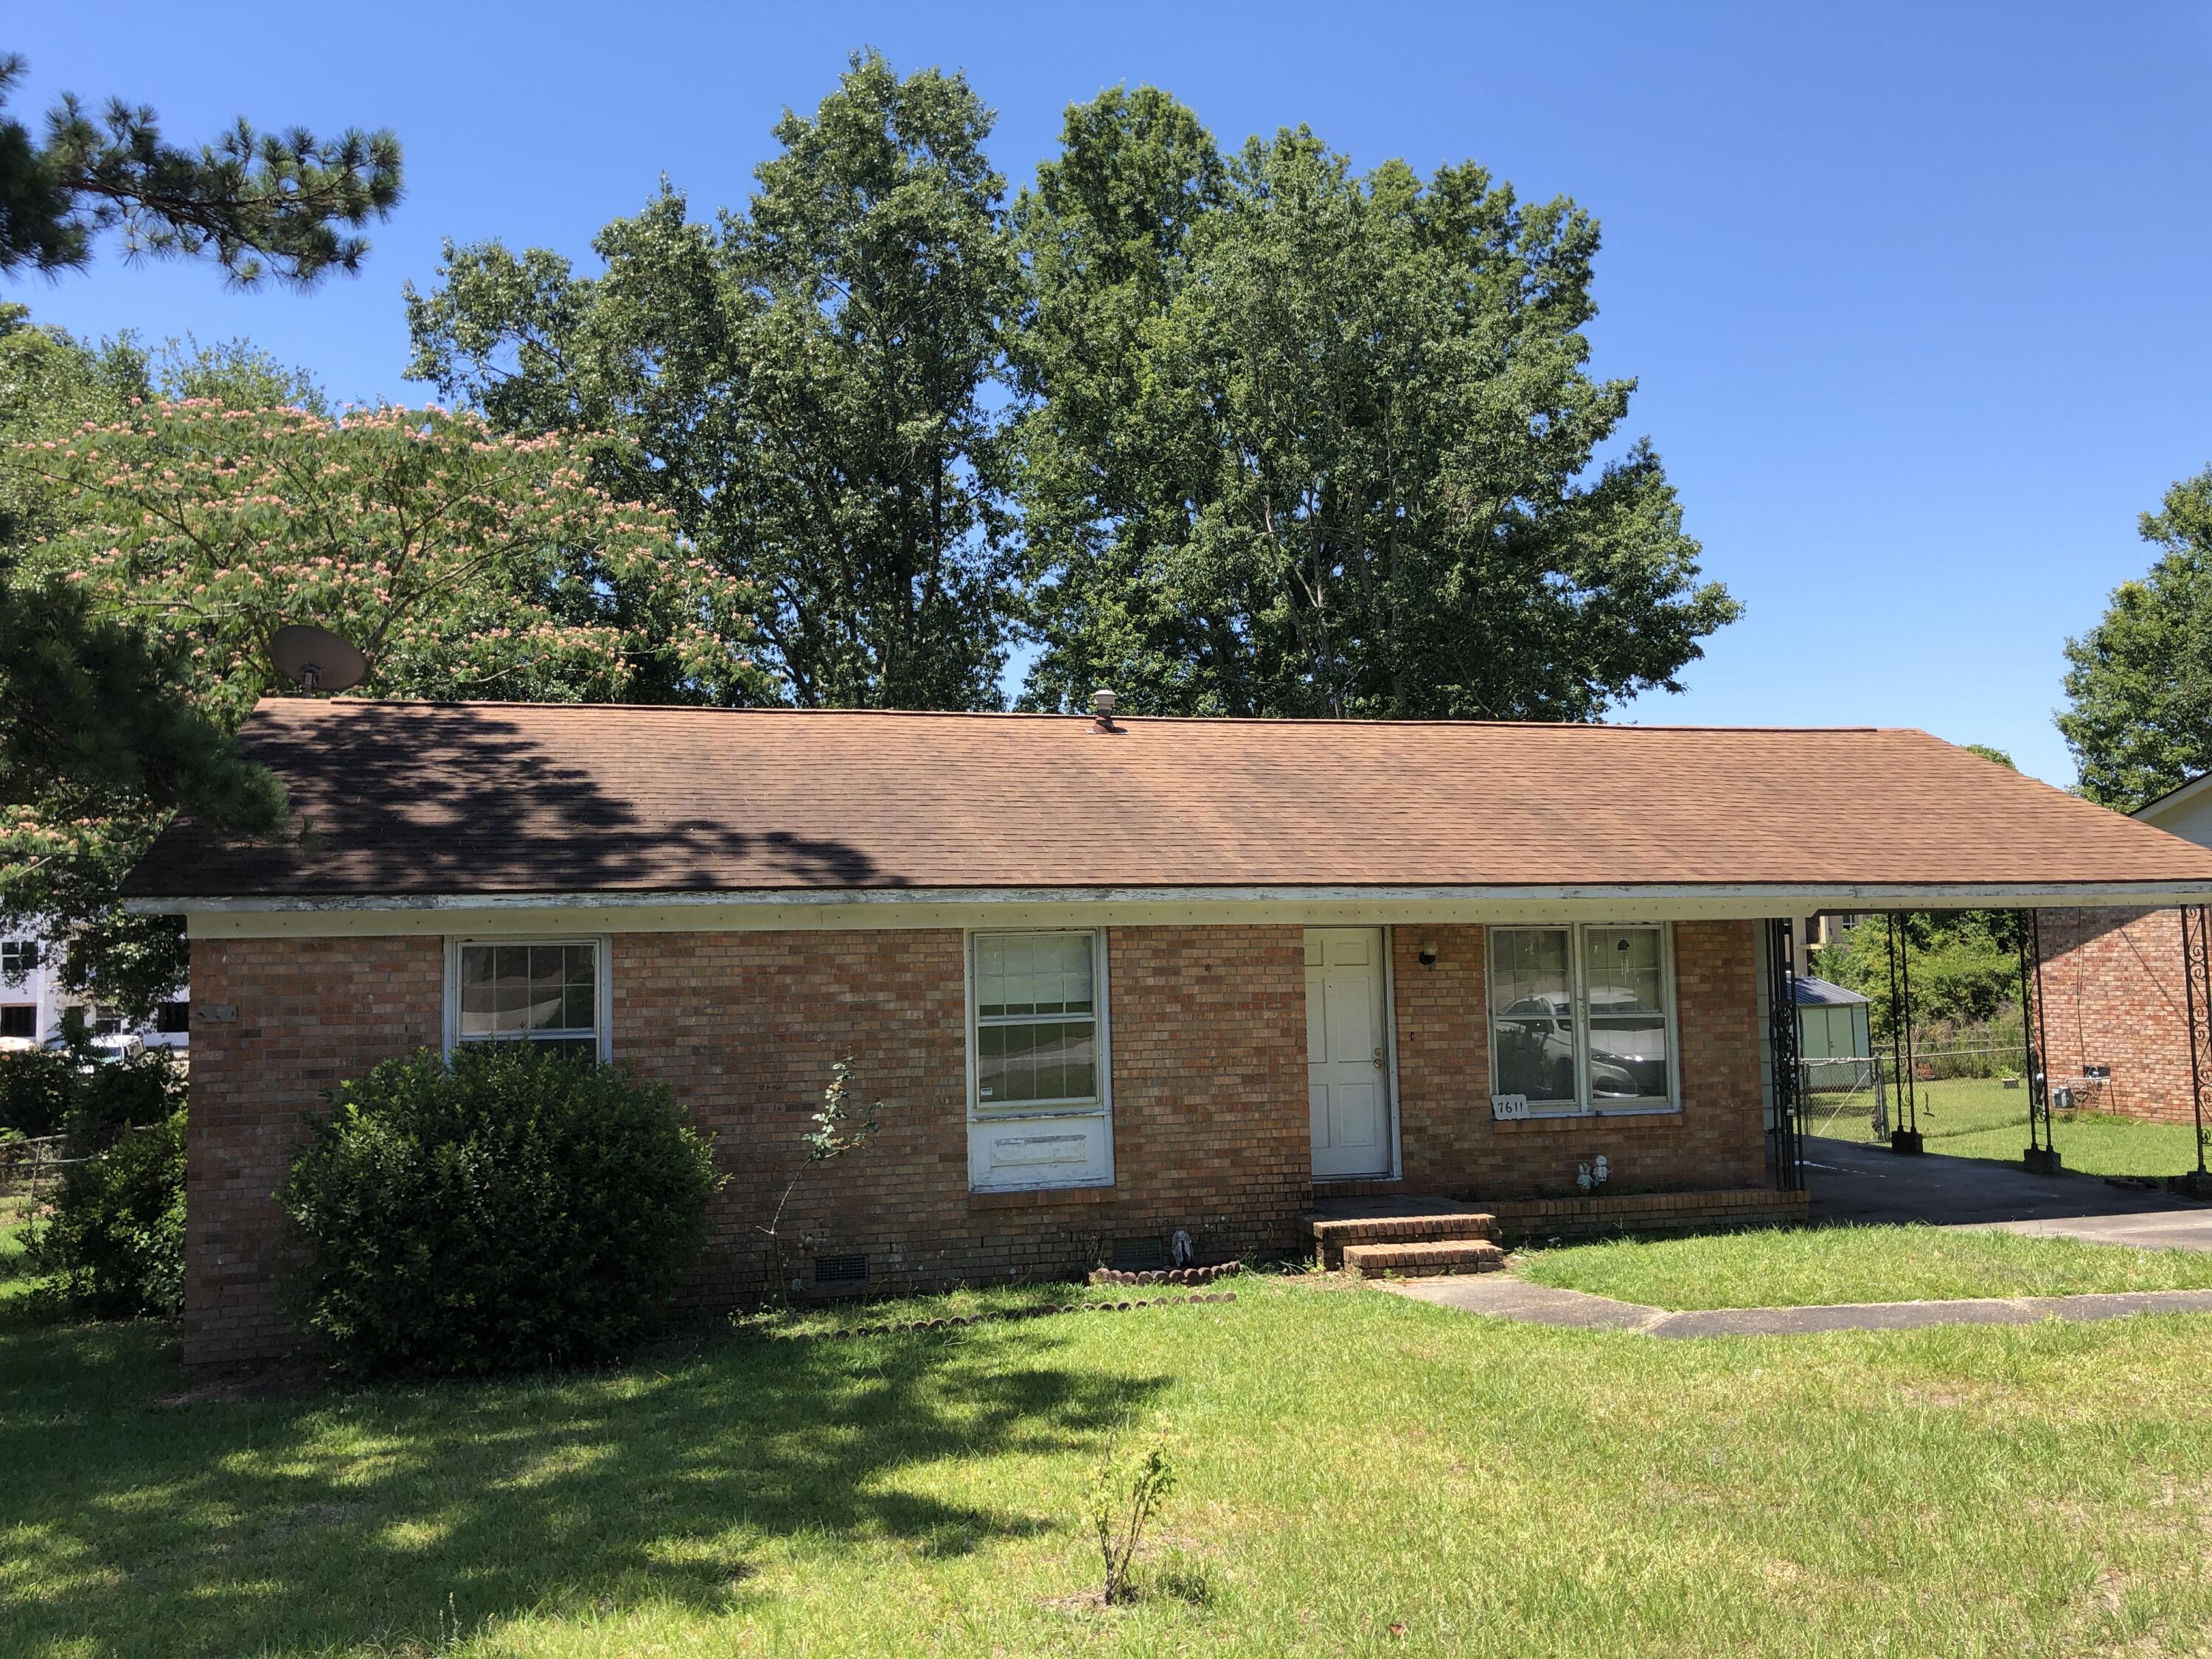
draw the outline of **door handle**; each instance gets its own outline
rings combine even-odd
[[[1376,1067],[1382,1068],[1384,1065],[1384,1053],[1382,1048],[1378,1045],[1373,1049],[1373,1062]]]

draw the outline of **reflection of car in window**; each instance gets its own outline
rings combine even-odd
[[[1590,1020],[1590,1079],[1593,1096],[1618,1098],[1662,1099],[1668,1097],[1667,1038],[1663,1012],[1642,1002],[1632,992],[1614,988],[1593,988],[1589,996]]]
[[[1661,1100],[1670,1097],[1665,1016],[1630,991],[1599,987],[1588,996],[1589,1084],[1594,1098]],[[1535,996],[1514,1000],[1494,1018],[1500,1087],[1540,1101],[1572,1100],[1576,1096],[1573,1010],[1570,1000],[1562,996]]]
[[[1495,1021],[1500,1081],[1508,1091],[1524,1093],[1536,1100],[1572,1100],[1576,1095],[1571,1006],[1565,997],[1540,996],[1521,999],[1509,1005]]]

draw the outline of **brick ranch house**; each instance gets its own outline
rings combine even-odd
[[[283,1353],[281,1218],[270,1196],[325,1091],[387,1055],[502,1039],[575,1044],[669,1083],[731,1171],[697,1294],[726,1304],[764,1292],[770,1268],[756,1229],[788,1178],[833,1061],[852,1056],[860,1099],[884,1101],[879,1138],[793,1200],[805,1286],[893,1288],[1073,1273],[1188,1231],[1205,1260],[1296,1249],[1316,1202],[1403,1215],[1431,1199],[1474,1199],[1523,1231],[1802,1215],[1804,1199],[1778,1116],[1769,1018],[1790,917],[1824,909],[2199,902],[2212,896],[2212,854],[1912,732],[1163,719],[392,702],[266,700],[241,734],[315,830],[304,842],[232,844],[179,822],[130,879],[132,908],[186,918],[194,994],[185,1353],[195,1364]],[[1878,775],[1887,787],[1844,813],[1808,815],[1819,780]],[[1610,1179],[1585,1196],[1580,1176],[1602,1158]]]
[[[2191,999],[2183,945],[2182,913],[2179,908],[2110,906],[2056,910],[2041,918],[2049,1073],[2055,1087],[2068,1087],[2079,1103],[2099,1109],[2153,1121],[2190,1122],[2195,1118],[2195,1080],[2191,1066],[2188,1012]],[[2207,775],[2143,805],[2133,817],[2201,847],[2212,848],[2212,775]],[[2206,1020],[2204,969],[2199,966],[2199,1023]],[[2203,1077],[2208,1109],[2212,1109],[2212,1074]]]

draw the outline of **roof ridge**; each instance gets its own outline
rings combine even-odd
[[[902,709],[637,703],[352,697],[341,695],[325,698],[268,695],[258,700],[254,713],[270,706],[286,709],[302,707],[591,711],[751,716],[860,717],[1004,721],[1087,721],[1094,717],[1086,711]],[[1302,726],[1346,726],[1365,730],[1434,728],[1607,732],[1703,732],[1754,734],[1878,733],[1928,735],[1922,728],[1864,724],[1814,725],[1735,725],[1713,722],[1668,722],[1500,720],[1372,716],[1164,715],[1116,711],[1116,722],[1159,725]]]

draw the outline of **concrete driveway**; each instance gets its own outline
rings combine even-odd
[[[1922,1222],[2079,1238],[2145,1248],[2183,1248],[2212,1250],[2212,1204],[2199,1204],[2160,1191],[2120,1187],[2087,1175],[2034,1176],[2014,1165],[1929,1153],[1915,1157],[1893,1154],[1884,1146],[1808,1136],[1805,1153],[1812,1219],[1868,1223]]]

